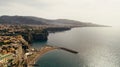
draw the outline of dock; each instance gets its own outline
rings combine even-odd
[[[59,47],[59,49],[67,51],[71,53],[78,54],[80,52],[77,52],[77,51],[66,48],[62,47]]]

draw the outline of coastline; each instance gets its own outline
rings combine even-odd
[[[57,47],[49,46],[47,45],[43,47],[38,51],[34,53],[34,57],[32,58],[30,59],[32,60],[28,60],[28,61],[27,64],[28,62],[28,67],[34,67],[35,64],[41,56],[50,51],[57,49]],[[29,59],[29,58],[28,57],[28,59]],[[39,64],[38,63],[38,65],[39,65]]]

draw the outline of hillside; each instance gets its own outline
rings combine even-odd
[[[0,24],[23,24],[36,25],[53,25],[66,26],[78,26],[83,27],[96,26],[102,26],[104,25],[99,25],[90,23],[86,23],[78,21],[66,19],[59,19],[53,20],[41,18],[30,16],[9,16],[5,15],[7,16],[0,16]]]

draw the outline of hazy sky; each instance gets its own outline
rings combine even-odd
[[[80,21],[91,22],[100,24],[115,25],[120,25],[120,0],[0,0],[0,15],[17,15],[30,16],[34,16],[46,18],[53,19],[61,18],[68,19],[78,20]]]

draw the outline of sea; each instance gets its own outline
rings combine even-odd
[[[45,54],[40,58],[39,57],[38,61],[35,63],[40,65],[36,67],[120,67],[120,28],[118,27],[80,27],[78,28],[74,28],[70,30],[61,32],[51,33],[50,33],[48,37],[48,41],[46,42],[37,42],[33,43],[33,47],[39,49],[41,46],[48,45],[63,47],[74,50],[79,52],[78,54],[74,54],[63,50],[57,50],[59,49],[53,50]]]

